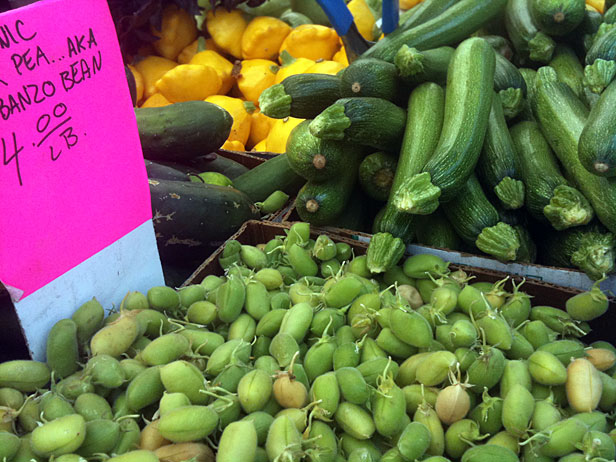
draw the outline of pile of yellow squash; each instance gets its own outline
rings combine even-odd
[[[144,48],[129,66],[137,84],[138,107],[157,107],[190,100],[204,100],[221,106],[231,114],[234,120],[230,136],[222,148],[237,151],[253,151],[284,153],[288,136],[301,119],[272,119],[260,113],[257,100],[262,91],[289,76],[302,73],[316,73],[335,74],[348,65],[346,53],[339,37],[333,28],[312,24],[301,25],[294,28],[277,18],[267,16],[249,17],[239,10],[228,11],[223,8],[209,11],[200,32],[194,17],[172,4],[164,10],[161,31],[151,30],[159,39],[150,46]],[[361,34],[370,40],[375,22],[374,15],[364,0],[351,0],[348,4]]]

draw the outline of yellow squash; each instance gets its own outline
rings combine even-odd
[[[157,92],[155,85],[158,80],[167,72],[177,66],[177,62],[161,57],[151,55],[135,63],[134,66],[143,77],[144,91],[144,97],[148,98]]]
[[[314,60],[322,59],[331,60],[333,56],[338,50],[340,46],[339,38],[334,29],[320,25],[310,24],[301,25],[291,31],[282,44],[280,50],[280,54],[285,50],[292,56],[296,58],[302,57]]]
[[[412,8],[423,1],[424,0],[399,0],[399,5],[400,9],[405,10]]]
[[[284,119],[276,119],[273,123],[267,138],[267,152],[277,153],[282,154],[286,152],[286,147],[287,141],[292,130],[304,120],[296,118],[289,117]]]
[[[347,5],[348,8],[353,16],[355,24],[362,37],[368,40],[373,40],[373,30],[376,20],[372,11],[365,1],[366,0],[351,0]]]
[[[220,147],[223,149],[231,151],[245,151],[245,147],[240,141],[234,140],[228,140]]]
[[[312,73],[335,75],[340,71],[346,67],[346,66],[336,61],[330,60],[322,60],[324,61],[317,62],[312,66],[303,72],[307,74]]]
[[[207,13],[206,22],[206,28],[215,43],[218,47],[236,58],[241,59],[242,55],[242,51],[241,47],[243,34],[247,26],[246,22],[241,11],[237,10],[228,11],[224,8],[220,7],[215,10],[211,10]]]
[[[237,80],[237,87],[245,99],[252,102],[256,105],[258,104],[258,99],[262,91],[274,84],[276,75],[278,68],[277,64],[273,61],[261,59],[243,60],[241,66],[235,75]]]
[[[140,107],[144,108],[151,107],[160,107],[167,106],[173,104],[172,102],[165,98],[162,94],[158,93],[154,93],[142,103]]]
[[[221,87],[218,93],[221,94],[227,94],[233,85],[234,81],[232,74],[233,68],[233,64],[218,53],[208,49],[195,54],[190,61],[190,64],[196,64],[210,66],[216,70],[221,80]]]
[[[151,29],[152,34],[160,38],[152,44],[159,55],[169,59],[176,60],[182,50],[197,38],[197,28],[193,17],[187,12],[174,4],[170,4],[163,10],[162,25],[160,32],[153,27]]]
[[[132,65],[128,65],[128,69],[129,68],[134,78],[136,87],[136,94],[137,98],[136,99],[138,104],[143,98],[144,92],[144,81],[143,77],[139,71]]]
[[[256,152],[267,152],[267,139],[265,139],[261,141],[252,148],[251,151]]]
[[[237,141],[244,145],[246,145],[251,129],[252,118],[246,107],[246,103],[240,99],[222,95],[214,95],[205,99],[205,101],[218,105],[227,111],[233,117],[233,123],[230,134],[228,138],[229,141]]]
[[[603,14],[605,5],[605,0],[586,0],[586,6],[590,6],[599,12]]]
[[[221,80],[216,69],[209,66],[194,64],[185,64],[177,66],[166,73],[157,81],[155,85],[158,91],[164,95],[169,101],[176,102],[182,102],[199,100],[203,100],[209,96],[217,94],[221,87]]]
[[[305,58],[294,58],[285,51],[281,54],[280,59],[283,65],[281,66],[276,74],[275,83],[279,83],[287,77],[294,75],[301,74],[314,65],[316,61]]]
[[[241,44],[243,59],[255,59],[259,58],[272,60],[276,58],[282,43],[291,31],[291,27],[286,23],[276,18],[265,16],[261,16],[255,18],[249,23],[244,32]]]
[[[332,60],[340,63],[344,65],[345,67],[349,65],[348,57],[346,53],[346,49],[342,45],[340,49],[333,57]]]
[[[262,141],[266,139],[269,133],[272,123],[275,120],[266,116],[257,109],[251,115],[252,120],[250,133],[246,147],[252,148],[257,145]]]

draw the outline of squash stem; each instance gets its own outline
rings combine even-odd
[[[576,189],[566,185],[560,185],[554,189],[554,193],[549,204],[544,207],[543,211],[544,215],[555,229],[560,231],[571,227],[583,225],[589,223],[594,214],[592,207],[586,198]]]
[[[414,214],[427,215],[432,213],[438,208],[439,202],[438,200],[441,194],[440,188],[432,184],[430,175],[428,172],[417,174],[405,181],[394,197],[393,204],[400,211]]]

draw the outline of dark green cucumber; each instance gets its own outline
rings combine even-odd
[[[538,70],[536,85],[536,91],[533,103],[533,110],[542,132],[566,171],[579,189],[590,202],[599,220],[612,232],[616,231],[616,185],[612,184],[608,179],[591,174],[584,168],[579,159],[577,146],[588,116],[588,109],[575,96],[568,86],[558,81],[556,73],[551,67],[544,67]]]
[[[584,17],[586,6],[584,0],[529,0],[529,8],[533,19],[541,31],[552,36],[562,36],[574,30],[582,21]]]
[[[320,183],[307,182],[299,191],[295,203],[296,209],[302,221],[319,226],[336,224],[336,220],[344,211],[352,195],[357,178],[360,158],[350,158],[347,163],[346,167],[339,176],[326,182]]]
[[[439,209],[432,214],[416,217],[415,226],[416,239],[417,243],[427,246],[453,250],[457,250],[460,245],[460,239],[445,215],[442,210]]]
[[[148,178],[153,179],[158,179],[180,181],[189,181],[189,175],[182,171],[166,165],[158,163],[153,161],[145,160],[146,169]]]
[[[499,221],[499,213],[486,197],[475,175],[471,174],[456,197],[443,205],[443,210],[450,223],[457,233],[466,243],[477,246],[481,251],[504,261],[514,261],[517,257],[517,252],[520,246],[518,235],[514,228],[507,224]]]
[[[145,108],[136,108],[135,112],[144,158],[152,160],[181,161],[193,158],[218,149],[226,140],[230,132],[233,120],[230,114],[219,106],[203,101],[189,101],[163,107]]]
[[[394,64],[378,59],[363,59],[354,62],[344,69],[340,77],[340,91],[341,97],[372,97],[385,99],[391,101],[395,101],[398,95],[400,83],[400,79],[398,74],[398,70]]]
[[[558,164],[548,143],[542,134],[538,125],[532,121],[523,121],[511,128],[510,132],[518,155],[520,170],[526,189],[525,204],[528,211],[534,218],[543,222],[549,221],[555,229],[560,230],[589,223],[593,216],[593,210],[585,197],[576,189],[570,186],[562,175]]]
[[[540,233],[545,237],[540,247],[542,263],[553,266],[562,267],[573,267],[585,272],[590,278],[596,280],[602,278],[604,274],[615,272],[614,263],[616,256],[616,240],[613,234],[596,222],[582,227],[578,227],[556,233]]]
[[[246,195],[234,188],[191,182],[149,179],[154,227],[161,259],[165,262],[172,261],[185,262],[202,261],[223,241],[230,237],[247,220],[260,218],[258,210]]]
[[[518,209],[524,205],[524,183],[520,181],[519,164],[516,151],[508,129],[499,94],[494,93],[484,143],[477,165],[477,175],[486,190],[493,192],[505,209]]]
[[[535,88],[536,71],[534,69],[526,68],[519,68],[519,71],[525,81],[527,89],[527,95],[524,106],[521,113],[519,115],[519,120],[534,120],[534,116],[532,112],[531,102],[534,94]]]
[[[601,95],[598,101],[591,110],[579,140],[578,149],[579,160],[586,169],[595,175],[610,177],[616,177],[616,119],[615,115],[616,107],[616,82],[612,82]]]
[[[387,232],[408,242],[412,238],[413,220],[413,215],[398,210],[395,205],[396,198],[406,180],[421,171],[435,150],[440,136],[443,122],[445,91],[437,84],[428,82],[420,85],[413,90],[409,99],[405,132],[394,179],[386,207],[383,212],[375,222],[375,229],[379,232]]]
[[[450,7],[460,0],[423,0],[419,4],[403,13],[399,17],[399,27],[391,33],[394,34],[400,34],[405,31],[422,24],[436,17],[446,11]]]
[[[269,195],[278,190],[281,190],[287,194],[294,195],[303,184],[305,180],[298,175],[292,170],[286,155],[282,154],[272,158],[260,165],[239,176],[233,180],[234,187],[245,193],[252,201],[257,202],[265,200]]]
[[[555,50],[553,57],[549,64],[553,68],[556,70],[559,80],[569,86],[578,98],[583,98],[584,94],[584,87],[583,83],[584,77],[584,70],[576,54],[570,47],[563,45],[558,45]]]
[[[300,13],[295,12],[289,9],[280,15],[280,19],[288,24],[293,28],[295,28],[301,25],[308,24],[312,24],[312,20],[305,15]]]
[[[208,171],[221,173],[232,180],[249,171],[249,168],[238,162],[215,153],[211,153],[204,156],[200,156],[185,162],[185,164],[195,171],[186,172],[189,173],[196,173]],[[177,166],[173,166],[171,167],[178,168]]]
[[[469,175],[473,172],[481,151],[487,127],[493,93],[495,58],[495,53],[488,43],[480,38],[470,38],[461,43],[456,50],[450,64],[447,83],[443,129],[436,150],[420,174],[405,178],[405,184],[396,192],[395,205],[400,211],[416,214],[430,214],[438,207],[439,200],[443,203],[453,199],[464,186]]]
[[[381,58],[392,63],[401,46],[405,45],[422,50],[435,48],[446,45],[454,45],[462,40],[502,13],[507,0],[460,0],[439,15],[428,21],[398,34],[390,34],[368,49],[361,57]]]
[[[361,163],[359,169],[359,182],[361,187],[368,196],[376,200],[384,202],[388,199],[391,189],[396,171],[397,161],[397,157],[391,154],[383,152],[376,152],[365,157]]]
[[[399,71],[400,75],[404,82],[410,85],[416,85],[426,82],[433,82],[441,85],[445,85],[447,80],[447,70],[455,49],[451,47],[445,46],[429,50],[420,51],[415,48],[411,48],[404,44],[397,53],[394,59],[394,62]]]
[[[519,63],[525,65],[529,60],[547,64],[551,59],[556,44],[552,38],[540,31],[531,16],[528,6],[528,0],[508,0],[505,12],[505,24],[508,35],[518,55]]]
[[[516,66],[503,56],[496,52],[496,61],[495,72],[494,89],[499,93],[504,114],[508,120],[517,116],[523,109],[526,102],[525,100],[527,93],[526,83],[524,79]]]
[[[365,97],[357,97],[355,98],[343,98],[327,108],[310,123],[310,130],[313,135],[323,139],[342,140],[392,152],[399,150],[403,135],[406,122],[406,111],[385,99]]]
[[[300,74],[287,77],[283,81],[264,90],[259,97],[259,105],[262,113],[269,117],[281,119],[288,117],[301,118],[313,118],[341,97],[340,84],[340,78],[334,75],[320,74]]]
[[[293,129],[287,142],[286,156],[290,166],[296,173],[307,181],[318,182],[326,181],[339,175],[346,166],[349,156],[356,155],[358,149],[351,144],[340,141],[320,139],[311,134],[309,128],[311,120],[305,120]]]

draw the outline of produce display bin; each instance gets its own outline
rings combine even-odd
[[[509,277],[509,280],[505,286],[505,290],[512,290],[511,281],[518,283],[525,280],[522,290],[533,297],[533,305],[546,305],[564,309],[566,300],[583,291],[578,288],[568,287],[495,270],[455,263],[450,268],[461,269],[474,277],[474,281],[496,282]],[[230,239],[234,239],[245,245],[255,245],[266,242],[277,236],[284,235],[290,228],[292,223],[288,222],[278,223],[252,220],[245,223]],[[615,341],[614,334],[610,326],[616,322],[616,302],[611,299],[610,308],[606,314],[597,320],[590,323],[593,330],[584,338],[587,343],[597,340]],[[336,242],[344,242],[350,245],[356,255],[363,255],[367,251],[368,242],[364,240],[358,240],[347,234],[349,230],[324,229],[311,226],[311,237],[315,238],[320,234],[326,234]],[[208,257],[181,286],[199,283],[208,275],[223,275],[224,271],[217,261],[223,250],[224,244]],[[407,255],[427,252],[418,252],[410,251],[407,247]],[[340,230],[341,234],[334,232]]]
[[[595,283],[584,272],[570,268],[564,268],[526,263],[504,263],[490,256],[473,254],[460,251],[415,244],[409,244],[407,248],[407,253],[412,254],[426,253],[438,256],[455,264],[496,271],[560,286],[582,290],[588,290]],[[327,226],[318,228],[323,231],[349,239],[367,243],[371,240],[371,234],[359,231]],[[281,222],[291,224],[301,220],[293,203],[282,212]],[[616,293],[616,276],[612,275],[601,283],[602,290]]]

